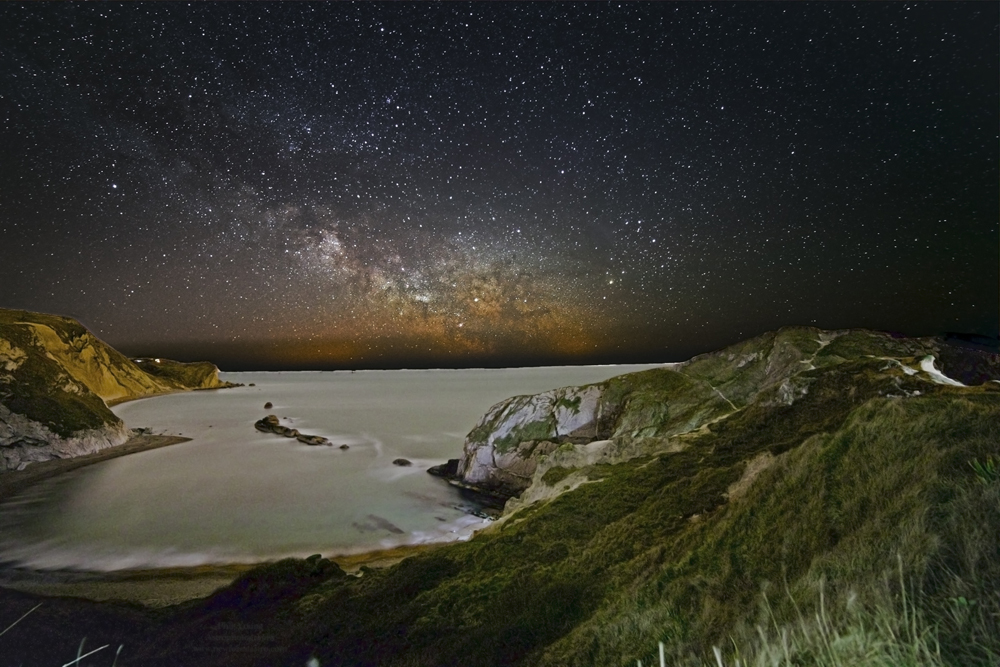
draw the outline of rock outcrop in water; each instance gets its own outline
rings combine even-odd
[[[82,455],[123,443],[130,437],[129,428],[108,409],[108,405],[140,397],[183,390],[216,388],[232,386],[219,380],[217,367],[207,362],[188,364],[162,359],[131,360],[98,339],[78,322],[70,318],[25,311],[0,309],[0,471],[18,468],[31,462]]]
[[[443,469],[433,471],[462,486],[508,497],[518,496],[533,486],[537,487],[526,499],[554,492],[543,480],[544,473],[554,467],[573,469],[600,462],[611,463],[683,447],[683,438],[752,405],[790,405],[807,393],[818,375],[837,366],[876,359],[881,369],[882,396],[919,392],[921,384],[941,381],[924,367],[935,362],[958,381],[1000,379],[1000,357],[990,351],[958,345],[942,338],[905,338],[864,330],[825,331],[806,327],[788,327],[685,362],[617,377],[594,385],[557,389],[530,396],[514,396],[493,406],[468,435],[454,473]]]
[[[331,445],[330,441],[325,437],[300,433],[297,429],[294,429],[281,425],[279,418],[275,415],[268,415],[253,424],[257,430],[262,432],[271,433],[288,438],[292,438],[311,446],[327,446]]]

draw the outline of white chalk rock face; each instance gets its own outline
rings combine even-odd
[[[66,437],[56,434],[43,424],[11,411],[0,403],[0,470],[16,470],[29,463],[54,459],[69,458],[92,453],[125,443],[132,433],[123,422],[110,423],[98,428],[77,431]]]
[[[493,406],[468,435],[464,447],[464,454],[458,465],[458,475],[465,483],[508,495],[515,495],[529,486],[540,457],[554,451],[561,441],[587,441],[596,438],[601,389],[598,385],[557,389],[531,396],[515,396]]]
[[[602,392],[599,386],[595,385],[581,387],[569,388],[564,390],[564,394],[554,402],[554,414],[558,435],[573,438],[586,438],[591,439],[597,437],[597,426],[599,409]]]

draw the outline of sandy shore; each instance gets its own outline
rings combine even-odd
[[[37,571],[0,567],[0,586],[41,595],[77,597],[101,601],[115,600],[138,603],[151,607],[164,607],[207,596],[219,588],[227,585],[242,573],[252,568],[255,564],[220,564],[191,567],[116,571],[111,572]],[[192,440],[178,436],[147,435],[134,437],[122,445],[84,456],[33,463],[22,471],[0,472],[0,500],[4,500],[40,481],[105,460]],[[387,567],[415,554],[442,547],[446,542],[404,546],[364,553],[341,556],[324,554],[350,573],[358,573],[362,567]]]

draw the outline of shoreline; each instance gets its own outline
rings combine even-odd
[[[65,459],[53,459],[31,463],[21,471],[12,470],[0,472],[0,501],[5,500],[34,484],[80,468],[104,461],[132,454],[190,441],[191,438],[180,436],[152,435],[136,435],[120,445],[109,447],[93,453]]]
[[[109,408],[126,403],[151,398],[183,393],[199,391],[213,391],[241,387],[242,383],[232,383],[221,381],[224,383],[219,386],[211,387],[201,387],[170,389],[165,391],[105,400],[105,404]]]

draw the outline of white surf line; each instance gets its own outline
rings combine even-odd
[[[934,382],[944,385],[964,387],[967,386],[962,383],[947,377],[935,367],[933,355],[928,355],[922,359],[920,365],[921,369],[929,375]]]

